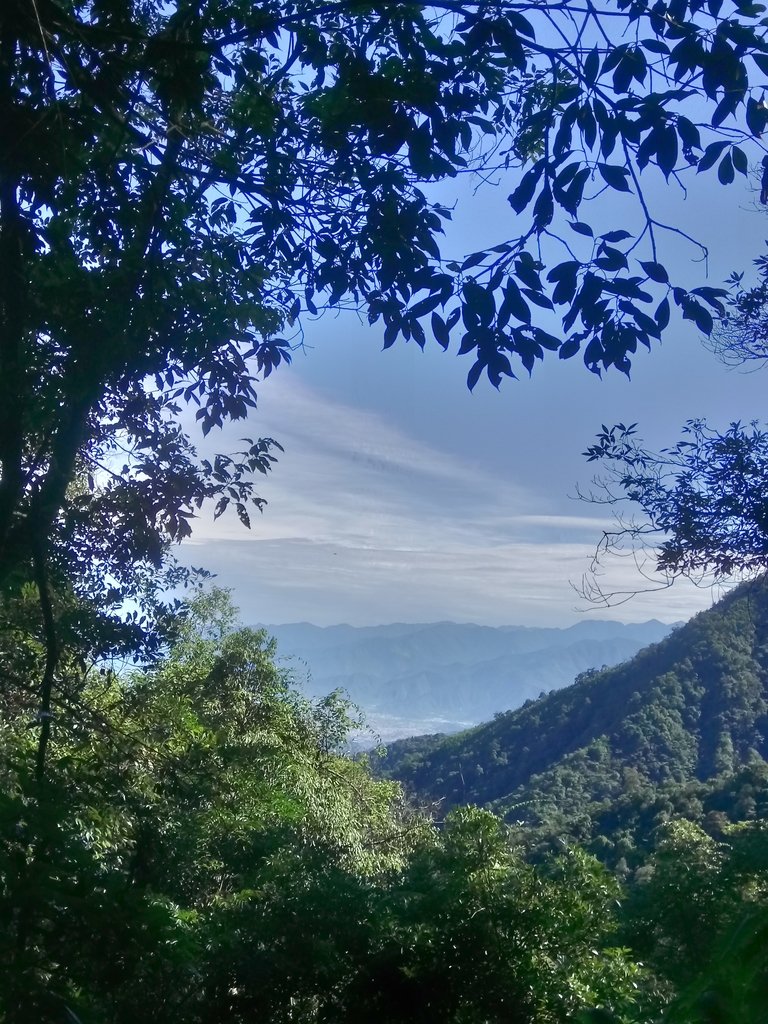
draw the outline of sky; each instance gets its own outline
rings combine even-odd
[[[637,355],[630,380],[615,372],[599,380],[578,360],[549,359],[528,378],[503,383],[499,393],[484,379],[470,395],[465,385],[469,361],[429,343],[424,351],[401,342],[383,353],[380,332],[349,312],[304,323],[304,348],[260,386],[258,409],[250,422],[231,425],[200,443],[202,452],[234,450],[240,437],[275,437],[286,449],[259,492],[269,502],[249,532],[227,515],[214,523],[204,512],[182,550],[182,560],[216,572],[218,584],[230,588],[245,622],[367,625],[391,622],[463,621],[491,625],[567,626],[586,616],[628,621],[679,621],[708,606],[722,593],[681,581],[608,608],[591,606],[577,591],[604,530],[612,525],[606,510],[577,499],[577,489],[587,489],[594,473],[581,454],[603,424],[638,422],[640,435],[654,448],[675,442],[686,419],[705,415],[714,426],[763,417],[767,371],[728,369],[707,349],[693,325],[679,323],[652,352]],[[730,271],[745,269],[766,249],[767,215],[755,205],[754,179],[723,188],[702,175],[685,198],[679,190],[661,186],[650,193],[657,216],[693,232],[711,248],[708,266],[676,235],[666,239],[664,257],[691,283],[720,285]],[[506,201],[510,183],[499,181],[474,194],[461,184],[450,244],[455,252],[469,252],[496,239],[513,215]],[[621,591],[648,587],[631,558],[603,565],[603,587]],[[599,209],[606,228],[625,225],[632,212],[610,200]]]

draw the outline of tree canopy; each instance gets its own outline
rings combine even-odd
[[[768,434],[760,422],[732,422],[727,428],[717,427],[702,418],[686,422],[680,441],[660,450],[650,449],[639,436],[637,424],[603,426],[594,443],[584,453],[589,461],[599,463],[602,472],[587,499],[614,507],[617,513],[616,528],[606,532],[597,549],[596,567],[604,556],[619,552],[650,557],[667,584],[682,575],[697,580],[759,575],[768,571]],[[729,280],[733,290],[710,338],[710,347],[727,366],[764,365],[768,352],[768,256],[762,255],[753,261],[758,273],[757,283],[744,287],[744,273],[734,273]],[[589,597],[601,603],[627,596],[604,593],[595,574],[584,586]]]
[[[425,1021],[506,1022],[511,1008],[522,1023],[564,1024],[582,1007],[608,1006],[631,1024],[633,1009],[648,1000],[645,971],[616,946],[612,910],[619,887],[596,862],[580,853],[554,859],[540,871],[526,864],[499,818],[469,808],[453,815],[442,831],[405,804],[397,784],[373,779],[365,761],[344,756],[343,748],[354,720],[338,694],[310,704],[274,663],[274,649],[263,633],[236,627],[224,596],[215,593],[195,602],[170,652],[149,671],[118,674],[69,666],[68,677],[77,697],[63,712],[50,744],[45,778],[36,771],[37,744],[29,723],[35,699],[5,701],[0,741],[0,1019],[10,1024],[144,1020],[180,1024],[313,1021],[341,1024],[372,1017],[391,1024],[409,1021],[417,1008]],[[32,668],[34,652],[22,651],[19,658]]]
[[[749,170],[749,138],[758,139],[768,120],[761,91],[768,64],[762,6],[746,2],[591,3],[381,3],[121,0],[8,0],[0,14],[0,263],[0,579],[30,579],[32,562],[100,568],[89,580],[103,607],[120,608],[140,566],[153,581],[167,544],[189,534],[189,520],[208,498],[248,520],[248,504],[261,505],[253,479],[274,460],[274,441],[247,441],[241,453],[203,462],[176,420],[184,403],[192,403],[203,430],[246,416],[256,403],[256,382],[290,357],[291,334],[306,316],[346,304],[384,327],[384,343],[434,340],[470,356],[469,386],[485,372],[492,383],[532,368],[548,349],[566,359],[581,351],[590,370],[629,369],[634,352],[662,335],[675,306],[706,333],[721,305],[720,292],[705,285],[687,292],[662,265],[661,233],[643,182],[714,169],[723,185]],[[440,248],[450,209],[429,191],[433,182],[481,171],[509,189],[510,217],[483,251],[456,256]],[[603,192],[634,202],[636,230],[599,230],[584,211]]]
[[[621,509],[627,502],[633,513],[618,519],[616,529],[606,532],[598,548],[597,561],[606,553],[643,549],[652,554],[657,570],[670,581],[679,576],[721,579],[740,574],[762,574],[768,567],[768,433],[756,422],[747,425],[736,422],[721,432],[699,419],[686,423],[681,441],[658,452],[648,449],[636,435],[636,425],[605,427],[585,454],[590,461],[600,461],[604,471],[592,499]],[[603,595],[596,580],[590,592],[595,598],[611,600],[609,595]]]
[[[0,1019],[6,1024],[161,1022],[165,1024],[352,1023],[364,1020],[461,1024],[648,1024],[651,1020],[699,1024],[712,1004],[725,1024],[764,1021],[766,970],[766,823],[752,820],[733,825],[721,812],[715,837],[690,822],[667,822],[673,792],[625,794],[666,823],[634,848],[622,806],[601,808],[601,843],[627,853],[623,871],[614,877],[593,857],[564,843],[563,821],[578,813],[573,775],[564,779],[561,821],[551,819],[556,851],[533,850],[524,831],[477,807],[456,807],[438,825],[405,803],[397,783],[373,778],[366,760],[346,757],[343,748],[354,720],[339,694],[308,703],[274,661],[274,647],[261,632],[238,628],[224,595],[213,593],[195,600],[169,651],[148,670],[117,673],[69,663],[59,669],[72,691],[51,738],[44,777],[37,772],[38,744],[29,724],[36,700],[15,686],[4,697],[0,736]],[[34,673],[46,653],[39,645],[18,648],[18,669]],[[755,761],[749,789],[763,805],[767,765]],[[697,802],[689,784],[676,799]],[[754,818],[755,799],[738,817]]]

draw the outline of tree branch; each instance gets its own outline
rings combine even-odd
[[[23,242],[24,225],[19,203],[17,174],[3,162],[0,178],[0,560],[13,525],[13,517],[23,490],[24,479],[22,466],[24,381],[23,356],[26,280],[24,269]],[[6,125],[14,124],[14,110],[12,78],[17,46],[8,18],[0,21],[0,122]]]
[[[34,556],[35,581],[38,589],[46,650],[45,666],[40,688],[38,719],[40,731],[36,756],[35,775],[38,786],[44,781],[46,753],[50,737],[52,714],[52,696],[54,677],[59,655],[53,611],[49,589],[45,559],[41,545],[36,545]]]

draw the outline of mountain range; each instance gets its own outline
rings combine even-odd
[[[374,735],[385,741],[430,731],[452,732],[518,706],[532,697],[570,684],[579,672],[625,661],[643,647],[664,637],[673,627],[655,620],[638,624],[586,620],[566,629],[518,626],[492,627],[448,622],[355,627],[346,625],[320,627],[305,623],[264,626],[278,641],[278,655],[307,693],[318,697],[340,687],[363,711]]]
[[[739,587],[714,606],[617,667],[584,672],[573,685],[533,700],[480,726],[451,736],[423,736],[391,744],[379,770],[402,781],[414,795],[445,808],[465,803],[486,805],[509,819],[551,836],[566,836],[598,846],[609,841],[623,855],[666,820],[679,815],[698,821],[708,814],[725,814],[736,822],[768,813],[768,584],[765,578]]]

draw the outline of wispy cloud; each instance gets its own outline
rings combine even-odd
[[[541,514],[534,493],[482,466],[411,437],[380,414],[326,399],[288,372],[271,385],[258,419],[258,433],[277,437],[286,448],[274,473],[263,482],[262,493],[269,503],[263,516],[256,516],[250,533],[229,516],[214,523],[209,516],[199,519],[183,557],[219,572],[220,582],[233,588],[248,621],[380,622],[450,619],[488,623],[559,624],[574,621],[583,605],[570,582],[581,579],[608,520],[603,516]],[[601,615],[628,620],[681,618],[712,601],[708,593],[679,587]],[[634,567],[624,563],[613,568],[605,586],[621,590],[638,582]]]
[[[488,624],[569,625],[588,609],[570,583],[579,580],[593,550],[587,545],[514,544],[503,546],[435,546],[430,549],[403,549],[392,546],[368,547],[342,546],[308,541],[214,541],[206,545],[206,563],[219,571],[221,583],[231,587],[247,621],[285,621],[308,620],[322,625],[344,621],[355,625],[395,621],[431,621],[447,619]],[[679,585],[670,590],[644,595],[619,608],[589,612],[597,617],[639,622],[652,617],[668,621],[682,619],[712,603],[711,593]],[[619,589],[637,586],[638,576],[627,569],[604,578],[605,587]]]
[[[501,480],[479,467],[409,436],[376,413],[329,401],[307,387],[299,378],[286,373],[271,386],[258,418],[259,433],[276,437],[286,449],[274,473],[264,480],[260,491],[269,503],[264,516],[255,519],[253,539],[304,539],[344,543],[374,542],[386,533],[397,535],[403,544],[418,544],[437,522],[446,531],[463,530],[468,518],[486,518],[489,508],[499,519],[526,509],[527,492],[511,481]],[[195,542],[242,538],[242,531],[233,519],[215,522],[208,515],[196,523]],[[229,436],[218,435],[207,442],[236,446],[232,427]]]

